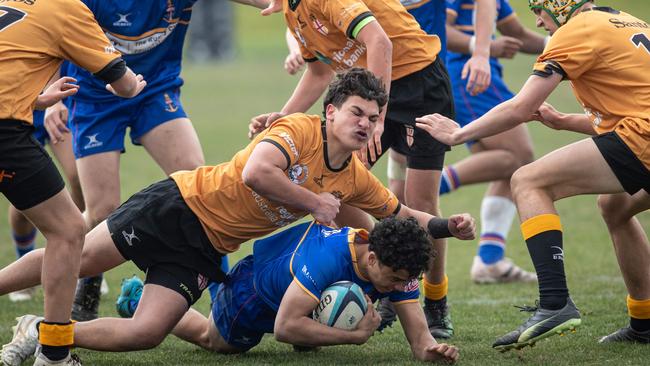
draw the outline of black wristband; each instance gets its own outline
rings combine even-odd
[[[450,220],[442,218],[434,217],[428,221],[427,228],[430,235],[435,239],[447,238],[453,236],[449,230],[448,221]]]

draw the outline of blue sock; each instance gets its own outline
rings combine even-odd
[[[12,236],[15,246],[17,258],[20,258],[35,248],[35,239],[38,231],[34,228],[30,234],[24,235],[18,235],[14,232],[12,232]]]
[[[505,239],[499,235],[494,233],[486,233],[482,234],[479,242],[478,255],[481,259],[483,263],[490,265],[495,263],[504,258],[505,250]]]
[[[441,176],[440,187],[439,194],[442,195],[450,192],[457,189],[460,185],[460,181],[456,171],[452,166],[445,166],[442,171]]]

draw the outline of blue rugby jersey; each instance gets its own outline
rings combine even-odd
[[[441,44],[441,50],[438,55],[444,63],[446,60],[447,47],[446,42],[446,30],[445,26],[446,22],[446,0],[400,0],[403,6],[407,9],[410,14],[414,16],[422,29],[428,34],[436,35],[440,38]]]
[[[456,15],[456,20],[452,26],[461,31],[469,35],[475,35],[475,19],[476,15],[475,8],[475,0],[447,0],[447,9],[448,15]],[[497,0],[497,22],[503,21],[515,14],[508,0]],[[447,54],[447,62],[450,67],[454,64],[459,64],[464,65],[472,55],[457,53],[450,51]],[[496,58],[490,57],[490,63],[492,68],[497,68],[501,73],[501,66]]]
[[[108,38],[121,53],[128,66],[137,74],[142,74],[148,84],[139,97],[182,86],[183,82],[180,76],[183,45],[195,0],[82,0],[92,12]],[[68,75],[79,79],[80,90],[73,98],[80,101],[106,102],[119,99],[105,90],[105,85],[85,70],[73,65],[69,70]]]
[[[254,264],[254,280],[256,291],[269,306],[277,311],[283,296],[292,281],[296,281],[304,291],[318,302],[323,291],[332,284],[338,281],[351,281],[359,285],[373,301],[386,296],[393,302],[404,302],[419,301],[419,285],[417,280],[411,281],[403,291],[393,291],[389,293],[379,293],[368,280],[363,279],[357,268],[355,248],[353,243],[355,235],[366,235],[366,231],[347,228],[335,229],[313,223],[304,223],[285,230],[267,238],[255,241],[253,250]]]

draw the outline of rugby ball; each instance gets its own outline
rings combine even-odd
[[[325,325],[346,330],[354,330],[359,322],[363,317],[367,309],[367,303],[362,289],[356,284],[350,281],[340,281],[331,285],[324,290],[321,296],[319,304],[313,312],[313,319]]]

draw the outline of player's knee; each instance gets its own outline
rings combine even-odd
[[[89,227],[94,227],[106,219],[113,211],[119,207],[119,203],[115,202],[100,202],[92,206],[88,205],[87,210],[87,215],[88,223]]]
[[[513,198],[516,202],[527,194],[531,189],[535,188],[535,180],[536,171],[529,166],[523,166],[515,171],[512,176],[510,181],[512,194]]]
[[[86,225],[82,215],[78,214],[70,217],[67,217],[64,224],[59,226],[53,231],[43,233],[47,240],[47,245],[50,246],[55,245],[59,247],[65,247],[71,250],[81,250],[83,243],[86,230]]]
[[[631,216],[627,214],[624,208],[624,204],[610,195],[600,195],[597,200],[598,206],[600,210],[601,215],[608,226],[616,225],[621,222],[629,220]]]

